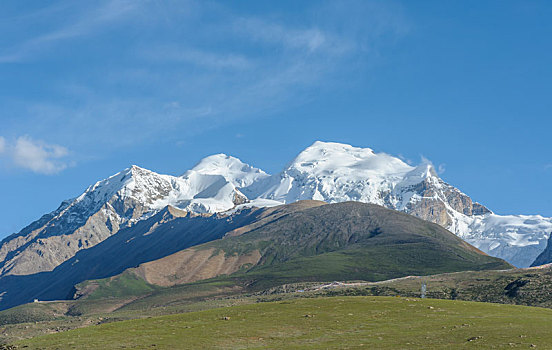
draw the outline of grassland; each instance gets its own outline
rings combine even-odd
[[[322,297],[318,298],[303,298],[214,309],[204,311],[104,324],[35,338],[16,343],[18,348],[35,349],[104,349],[124,348],[129,349],[183,349],[212,348],[216,349],[249,348],[337,348],[418,349],[447,348],[461,349],[508,348],[548,348],[552,341],[548,326],[552,320],[552,310],[541,308],[458,301],[393,297]]]
[[[431,298],[460,300],[547,307],[552,307],[552,268],[540,269],[515,269],[503,271],[470,271],[429,276],[410,277],[387,281],[369,283],[360,281],[353,284],[333,284],[329,286],[319,282],[306,282],[287,284],[256,292],[249,291],[244,285],[238,286],[232,276],[223,276],[213,279],[165,288],[155,289],[144,295],[138,296],[134,295],[135,280],[131,278],[112,282],[123,283],[120,291],[127,291],[119,297],[95,297],[79,300],[33,303],[6,310],[0,312],[0,343],[4,342],[11,343],[19,340],[91,325],[127,320],[207,310],[215,308],[274,301],[285,301],[300,298],[314,298],[332,296],[388,296],[419,297],[421,281],[427,283],[427,296]],[[101,281],[97,296],[102,295],[104,286],[111,290],[113,286],[105,284]],[[123,286],[128,282],[130,287]]]

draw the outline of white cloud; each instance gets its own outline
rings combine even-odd
[[[69,153],[66,148],[58,145],[50,144],[37,140],[34,140],[28,136],[20,136],[12,144],[8,144],[4,138],[0,136],[0,154],[10,159],[14,166],[32,171],[36,173],[47,174],[54,174],[64,170],[67,166],[67,162],[63,160]]]

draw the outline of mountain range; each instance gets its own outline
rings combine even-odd
[[[0,246],[0,276],[13,275],[24,275],[52,270],[75,255],[78,251],[92,247],[124,228],[150,217],[169,205],[195,214],[226,213],[245,207],[267,207],[308,199],[324,201],[330,203],[349,201],[371,203],[402,211],[440,225],[490,255],[501,258],[519,267],[530,266],[545,249],[552,229],[552,219],[536,215],[498,215],[441,179],[431,164],[423,163],[414,167],[395,157],[366,148],[359,148],[344,144],[318,141],[303,151],[278,174],[270,175],[233,157],[221,154],[206,157],[193,168],[180,176],[162,175],[139,167],[133,166],[91,186],[80,196],[63,202],[57,210],[45,215],[19,232],[4,239]]]
[[[202,261],[210,268],[199,267],[190,273],[175,271],[171,284],[237,272],[245,266],[272,266],[267,261],[285,261],[311,256],[304,252],[291,257],[273,245],[272,256],[266,245],[252,242],[249,235],[239,238],[234,237],[272,223],[277,218],[278,225],[291,226],[282,216],[290,215],[306,205],[317,207],[326,203],[356,202],[373,204],[409,214],[443,227],[483,252],[519,267],[548,262],[545,250],[552,228],[552,219],[540,216],[498,215],[441,179],[431,164],[409,165],[397,157],[340,143],[316,142],[303,151],[278,174],[270,175],[231,156],[220,154],[207,157],[181,176],[162,175],[135,165],[91,186],[78,197],[62,202],[58,209],[42,217],[19,232],[5,238],[0,245],[0,301],[4,307],[27,301],[37,296],[49,299],[73,297],[75,285],[89,279],[99,279],[121,274],[129,268],[140,266],[142,279],[166,284],[168,276],[158,267],[167,268],[171,264],[154,262],[177,254],[180,268],[197,265],[197,261]],[[205,257],[205,250],[197,250],[198,245],[222,240],[226,246],[235,240],[243,246],[231,248],[231,252],[248,251],[230,259],[227,251],[218,246]],[[465,263],[458,263],[436,272],[456,271]],[[330,234],[319,246],[326,247],[336,243]],[[334,225],[325,219],[326,225],[315,232],[324,232]],[[338,245],[350,246],[352,237],[347,236]],[[353,217],[345,225],[362,227]],[[411,222],[402,231],[406,232],[420,224]],[[362,234],[369,238],[374,228],[366,228]],[[356,277],[376,276],[374,271]],[[277,242],[283,238],[275,235],[270,240]],[[401,276],[400,272],[393,274],[387,272],[385,276]],[[305,244],[286,240],[284,244]],[[373,238],[370,242],[386,242]],[[407,265],[417,265],[409,260]],[[295,203],[300,206],[284,206]]]

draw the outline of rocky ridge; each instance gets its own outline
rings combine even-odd
[[[260,170],[241,163],[238,159],[224,155],[215,155],[205,159],[195,167],[179,177],[158,174],[149,170],[133,166],[91,186],[77,198],[64,201],[57,210],[32,223],[20,232],[7,237],[0,243],[0,276],[11,275],[25,275],[52,270],[81,250],[92,247],[116,233],[122,228],[131,226],[137,222],[147,218],[169,205],[195,213],[213,213],[227,210],[246,202],[247,198],[238,190],[237,186],[247,185],[259,178],[269,176]]]

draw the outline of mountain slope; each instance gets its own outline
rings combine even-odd
[[[0,310],[36,299],[43,300],[50,300],[72,298],[75,292],[73,286],[85,280],[104,278],[118,274],[128,268],[167,256],[197,245],[237,232],[242,228],[266,223],[305,207],[318,204],[303,203],[286,206],[286,208],[256,208],[239,210],[231,215],[211,214],[196,214],[168,206],[149,218],[142,220],[127,228],[123,228],[116,234],[111,236],[93,247],[79,251],[75,255],[52,270],[28,275],[8,275],[0,277]],[[190,266],[202,263],[201,259],[210,258],[212,252],[208,252],[206,257],[199,254],[191,256]],[[232,268],[226,264],[220,264],[220,271],[228,273]]]
[[[225,274],[231,274],[228,278],[258,289],[298,281],[361,280],[379,280],[404,276],[468,270],[505,269],[512,267],[502,260],[488,256],[439,226],[406,214],[375,205],[356,202],[325,204],[321,202],[298,202],[291,205],[296,207],[285,215],[275,216],[259,225],[253,223],[245,229],[229,233],[222,239],[212,241],[133,268],[114,278],[129,278],[129,274],[142,279],[149,284],[168,286],[192,282]],[[272,210],[285,210],[290,204]],[[110,294],[104,290],[103,294]]]
[[[542,252],[535,260],[531,266],[537,266],[544,265],[552,263],[552,233],[551,231],[547,244],[546,248]]]
[[[267,176],[264,172],[243,163],[235,158],[220,154],[204,159],[195,167],[180,177],[162,175],[134,166],[110,177],[91,186],[81,195],[75,199],[64,201],[58,209],[26,227],[21,232],[7,237],[0,244],[0,276],[11,275],[25,275],[52,270],[75,255],[79,250],[91,248],[119,231],[149,217],[168,205],[172,205],[196,213],[213,213],[227,210],[247,201],[246,197],[238,191],[237,186],[246,186],[259,179]]]

